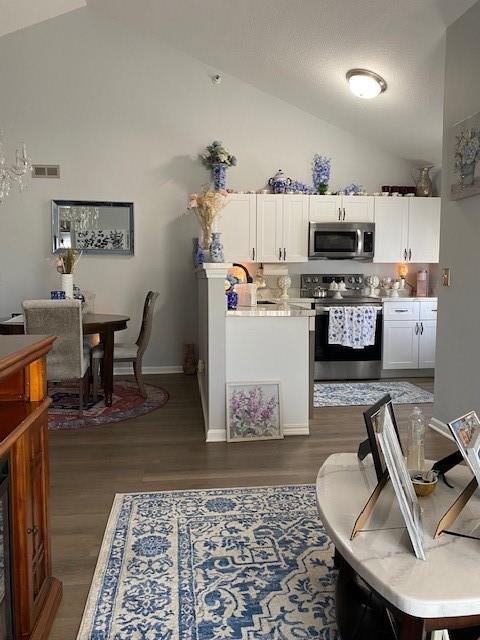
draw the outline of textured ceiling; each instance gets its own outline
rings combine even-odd
[[[86,5],[86,0],[0,0],[0,36],[32,25],[41,22]]]
[[[444,29],[477,1],[474,0],[87,0],[88,6],[150,33],[220,70],[236,76],[319,117],[374,141],[384,148],[402,157],[418,161],[440,162],[443,104]],[[367,67],[379,73],[388,81],[388,91],[374,101],[364,101],[350,94],[345,79],[345,72],[352,67]]]

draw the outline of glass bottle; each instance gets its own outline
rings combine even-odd
[[[425,466],[424,448],[425,434],[425,419],[422,410],[418,407],[414,407],[409,419],[409,427],[407,445],[407,466],[410,471],[423,471]]]

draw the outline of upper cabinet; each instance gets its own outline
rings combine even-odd
[[[309,218],[310,222],[374,222],[374,197],[370,196],[334,196],[310,195],[310,207]]]
[[[257,199],[257,260],[263,262],[303,262],[308,260],[308,198],[301,194],[278,195],[274,194],[258,194]]]
[[[221,238],[224,248],[224,253],[227,260],[243,262],[244,261],[256,261],[256,198],[255,194],[231,194],[229,198],[229,203],[221,213],[218,225],[218,231],[222,234]]]
[[[440,211],[441,198],[392,198],[376,197],[375,202],[375,221],[376,229],[374,261],[382,263],[396,262],[436,263],[439,261]]]

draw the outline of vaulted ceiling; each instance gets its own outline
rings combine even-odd
[[[39,23],[57,16],[82,7],[86,5],[86,0],[0,0],[0,36],[7,34],[32,25]]]
[[[231,74],[314,115],[360,135],[402,157],[417,161],[440,162],[442,133],[444,38],[446,28],[478,0],[85,0],[89,7],[150,34],[210,65],[213,69]],[[83,0],[0,0],[1,26],[5,33],[4,11],[18,5],[25,21],[39,21],[85,4]],[[372,101],[357,99],[349,91],[345,79],[345,72],[352,67],[362,67],[374,70],[385,78],[388,84],[388,91]],[[32,11],[24,12],[28,4]]]

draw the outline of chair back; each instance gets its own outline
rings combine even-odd
[[[140,332],[136,343],[138,347],[138,355],[141,357],[145,351],[149,343],[151,335],[153,322],[153,316],[156,302],[159,296],[159,292],[153,291],[149,291],[147,294],[144,305],[142,321]]]
[[[24,300],[23,305],[25,324],[25,334],[32,334],[55,335],[56,339],[51,350],[47,356],[47,376],[49,380],[58,381],[78,379],[82,378],[85,372],[84,359],[81,300]]]

